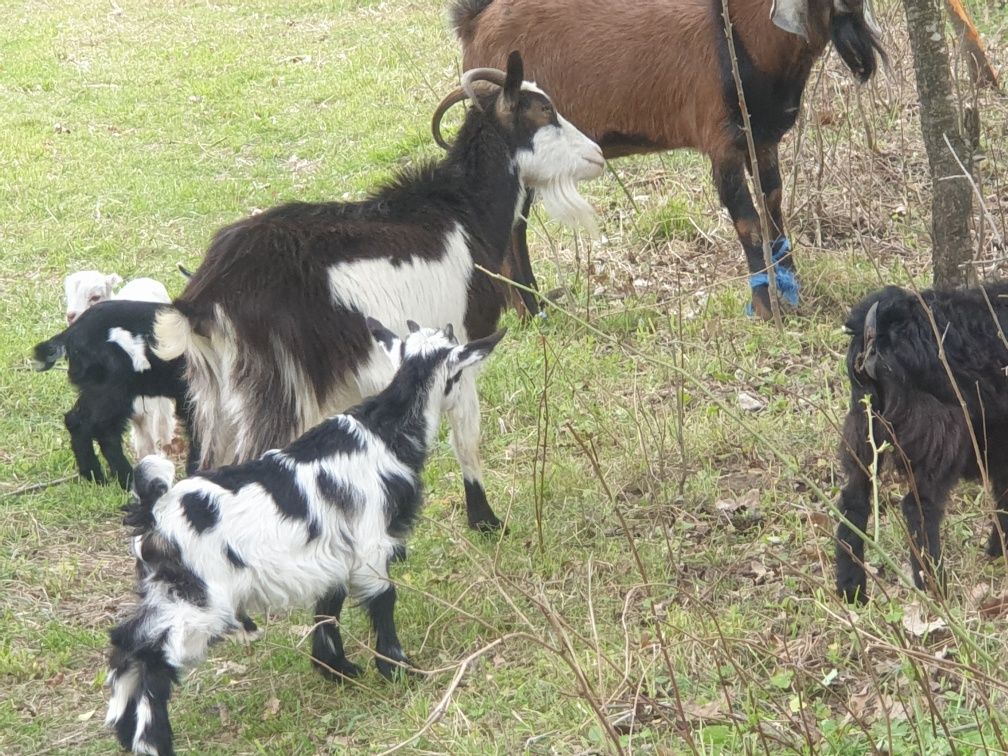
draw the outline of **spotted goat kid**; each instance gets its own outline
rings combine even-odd
[[[174,468],[161,457],[146,457],[135,473],[137,498],[125,522],[135,527],[140,602],[134,614],[112,631],[109,678],[111,695],[106,722],[114,726],[122,746],[135,752],[163,756],[173,751],[167,703],[181,671],[202,661],[210,643],[241,627],[245,613],[309,604],[326,598],[333,618],[315,638],[314,663],[332,676],[355,677],[361,669],[346,658],[337,622],[344,599],[349,595],[367,608],[376,636],[376,667],[386,677],[408,662],[397,637],[393,614],[397,593],[388,576],[389,563],[405,556],[404,539],[411,530],[421,504],[421,471],[443,414],[459,399],[461,377],[484,360],[503,336],[504,330],[459,346],[449,325],[443,330],[422,329],[411,322],[404,341],[371,318],[368,329],[397,372],[386,389],[347,412],[325,420],[285,447],[243,464],[203,472],[172,485]]]

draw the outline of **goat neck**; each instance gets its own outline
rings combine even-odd
[[[506,140],[489,107],[484,113],[472,108],[456,140],[441,165],[449,175],[455,176],[460,199],[465,209],[464,224],[469,235],[480,239],[492,256],[494,268],[499,268],[510,241],[510,234],[525,194],[516,165],[516,148]]]
[[[438,430],[441,410],[440,394],[434,387],[434,374],[444,356],[435,354],[428,357],[415,357],[406,361],[396,373],[391,383],[381,392],[350,411],[360,422],[385,443],[388,448],[404,463],[419,473],[422,468],[428,451]]]

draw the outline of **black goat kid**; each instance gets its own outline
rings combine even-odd
[[[852,335],[846,365],[851,386],[850,408],[845,421],[840,455],[847,478],[838,506],[846,520],[838,525],[836,554],[838,592],[849,602],[865,602],[867,595],[863,537],[869,518],[871,490],[870,466],[875,455],[869,435],[869,407],[875,449],[888,441],[894,449],[887,455],[910,484],[901,504],[911,540],[911,563],[915,585],[942,588],[940,526],[949,494],[959,479],[979,477],[985,469],[998,507],[986,551],[992,557],[1003,555],[1008,524],[1008,368],[1008,283],[974,289],[946,291],[926,290],[920,296],[893,286],[872,294],[854,308],[846,324]]]
[[[79,472],[84,479],[105,483],[107,479],[93,447],[96,441],[114,476],[123,488],[128,488],[132,468],[123,451],[122,436],[134,411],[134,400],[140,397],[165,397],[174,401],[190,439],[187,469],[192,473],[198,459],[198,444],[194,441],[192,420],[187,399],[184,357],[163,362],[151,349],[155,316],[165,305],[159,303],[125,300],[109,300],[92,306],[62,332],[34,347],[34,368],[40,371],[48,370],[63,356],[67,356],[69,380],[79,392],[75,406],[63,416]]]

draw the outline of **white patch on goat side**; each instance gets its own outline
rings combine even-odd
[[[473,267],[466,233],[459,223],[445,235],[443,256],[432,261],[418,256],[394,266],[389,258],[356,260],[335,265],[329,269],[330,286],[335,300],[378,319],[393,331],[401,335],[407,333],[406,320],[411,319],[423,325],[443,326],[466,310],[467,293]],[[457,333],[465,327],[463,323],[453,323]]]
[[[451,321],[457,335],[462,341],[466,338],[464,323],[456,322],[467,309],[468,286],[474,269],[467,236],[459,223],[445,235],[443,255],[437,259],[414,257],[394,266],[389,258],[354,260],[333,265],[329,269],[330,288],[335,301],[377,319],[396,334],[403,335],[408,332],[406,320],[411,319],[424,326],[443,327]]]
[[[146,344],[142,336],[133,334],[123,328],[116,327],[109,329],[108,342],[115,344],[124,350],[131,360],[134,371],[141,372],[148,370],[151,366],[146,356]]]

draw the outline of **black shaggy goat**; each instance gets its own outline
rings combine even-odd
[[[106,476],[93,448],[96,441],[120,486],[128,488],[132,468],[123,451],[122,435],[134,411],[134,400],[144,397],[165,397],[175,402],[176,412],[182,419],[190,440],[187,469],[194,470],[198,456],[187,395],[184,358],[163,361],[152,351],[154,320],[163,304],[128,300],[109,300],[90,307],[62,332],[34,347],[34,368],[40,371],[48,370],[63,356],[67,356],[69,380],[79,392],[75,406],[63,416],[81,477],[100,483],[106,483]]]
[[[921,588],[930,583],[942,588],[940,527],[949,493],[960,478],[977,478],[984,466],[997,504],[995,521],[986,550],[992,558],[1003,554],[1008,526],[1008,374],[1008,283],[965,290],[927,290],[918,295],[893,286],[870,295],[854,308],[845,326],[852,332],[846,365],[851,386],[851,405],[845,421],[840,455],[847,480],[837,505],[842,515],[858,530],[864,533],[869,519],[871,480],[868,470],[873,458],[864,397],[869,397],[876,448],[887,441],[895,448],[887,455],[911,488],[901,502],[911,541],[911,562],[915,584]],[[867,600],[863,538],[843,520],[837,530],[837,591],[849,602]],[[954,386],[940,357],[942,353],[955,382]]]
[[[466,98],[474,100],[453,146],[443,161],[410,171],[363,202],[284,205],[219,230],[183,293],[157,323],[159,353],[170,359],[186,354],[199,434],[204,441],[202,466],[242,462],[285,444],[324,418],[380,390],[391,378],[367,331],[365,316],[375,317],[404,335],[408,318],[421,323],[454,323],[460,339],[483,338],[494,331],[504,303],[504,292],[475,266],[499,272],[526,187],[536,187],[551,200],[546,206],[571,223],[591,222],[594,211],[576,192],[576,181],[599,175],[605,165],[598,147],[559,116],[547,95],[524,80],[521,58],[516,54],[508,59],[507,72],[485,69],[467,73],[460,88],[441,103],[434,118],[434,131],[447,108]],[[479,406],[472,372],[462,376],[462,397],[450,414],[453,444],[463,472],[469,525],[477,529],[501,526],[485,496],[479,457]],[[473,87],[480,82],[490,85],[478,94]]]
[[[720,201],[729,211],[748,263],[754,311],[765,319],[771,312],[759,221],[744,175],[751,168],[731,66],[721,0],[454,0],[450,13],[463,47],[463,68],[499,65],[514,48],[523,54],[528,75],[549,92],[562,112],[600,145],[606,158],[681,148],[695,149],[709,156]],[[778,144],[795,122],[811,67],[831,41],[845,63],[862,82],[873,75],[881,49],[861,0],[729,0],[728,6],[737,57],[753,131],[759,175],[768,210],[779,292],[797,305],[798,285],[782,218]],[[515,227],[513,274],[520,283],[535,287],[522,220]],[[534,296],[524,300],[531,313],[539,309]],[[527,218],[530,197],[522,215]]]

